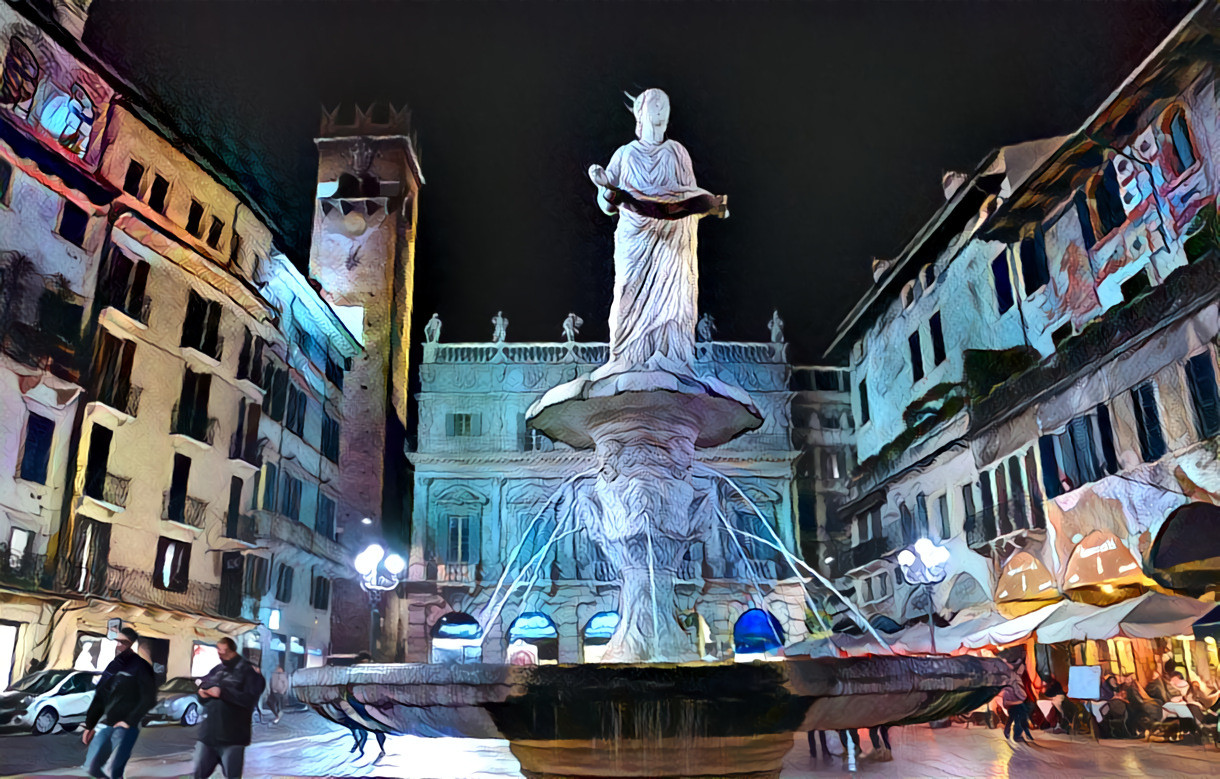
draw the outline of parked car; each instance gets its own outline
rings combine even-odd
[[[98,680],[102,674],[97,672],[56,669],[36,672],[21,679],[0,695],[0,728],[30,729],[34,734],[42,735],[51,732],[58,724],[65,731],[71,731],[84,722]]]
[[[198,694],[198,685],[193,677],[175,677],[165,682],[157,691],[157,702],[142,722],[146,725],[152,722],[177,722],[184,726],[195,726],[203,715],[203,706]]]

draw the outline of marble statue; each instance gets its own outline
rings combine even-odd
[[[618,214],[614,253],[615,283],[610,318],[610,358],[606,371],[657,368],[679,371],[692,362],[697,305],[698,271],[696,257],[698,220],[705,215],[727,216],[726,198],[697,188],[689,153],[679,142],[664,137],[670,113],[669,97],[660,89],[648,89],[633,100],[637,139],[617,149],[607,167],[592,165],[588,174],[598,188],[598,202],[605,214]]]
[[[574,343],[581,327],[584,323],[582,318],[573,313],[569,313],[565,319],[562,326],[562,330],[566,343]]]
[[[717,532],[716,489],[692,478],[697,449],[717,446],[761,425],[763,419],[746,391],[695,364],[698,285],[697,226],[703,215],[727,216],[726,199],[696,187],[690,157],[680,143],[665,138],[670,102],[663,91],[651,88],[632,100],[637,139],[615,151],[607,168],[595,165],[589,169],[602,210],[618,218],[614,236],[615,281],[610,316],[610,346],[607,364],[547,391],[526,413],[529,424],[552,439],[579,449],[593,448],[597,461],[591,480],[574,485],[570,514],[620,575],[619,622],[602,655],[602,662],[681,661],[700,659],[675,607],[678,572],[691,545]]]
[[[496,316],[492,318],[493,330],[492,341],[496,343],[503,343],[506,339],[506,334],[509,320],[503,316],[502,311],[498,311]]]
[[[704,313],[700,318],[696,327],[696,340],[699,342],[711,342],[713,339],[713,334],[716,329],[713,318],[710,314]]]
[[[776,310],[768,324],[770,332],[770,338],[773,343],[784,343],[783,328],[784,324]]]
[[[437,313],[434,313],[431,318],[426,324],[424,328],[425,343],[438,343],[440,336],[442,327],[442,323]]]

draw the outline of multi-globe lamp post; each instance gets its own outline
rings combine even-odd
[[[373,542],[354,558],[354,566],[360,577],[360,584],[369,596],[370,614],[369,653],[374,654],[376,650],[376,634],[380,615],[378,606],[380,593],[396,589],[406,568],[406,561],[396,553],[386,554],[382,546]]]
[[[901,550],[897,557],[904,579],[912,586],[923,585],[928,599],[929,631],[931,654],[936,654],[933,619],[934,603],[932,590],[934,585],[944,580],[947,573],[947,564],[951,554],[947,549],[936,544],[927,538],[919,538],[911,548]]]

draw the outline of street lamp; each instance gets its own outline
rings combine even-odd
[[[951,555],[945,547],[939,546],[926,538],[919,538],[911,549],[903,549],[897,557],[904,579],[913,586],[923,585],[927,594],[930,642],[931,653],[936,655],[933,618],[934,603],[932,589],[934,585],[944,580],[947,574],[946,565]]]
[[[387,556],[384,549],[378,544],[374,543],[369,546],[354,559],[353,564],[360,577],[360,586],[369,594],[370,608],[370,625],[369,648],[370,654],[375,653],[377,625],[379,620],[378,599],[381,592],[392,590],[396,588],[406,567],[406,562],[400,555],[392,553]]]

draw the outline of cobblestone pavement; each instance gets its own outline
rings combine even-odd
[[[893,762],[874,761],[869,754],[846,762],[841,756],[815,760],[808,755],[805,734],[797,734],[794,748],[786,757],[782,774],[785,779],[852,774],[874,777],[995,777],[1220,776],[1220,750],[1210,747],[1114,740],[1100,741],[1040,733],[1036,745],[1009,746],[1000,731],[958,726],[937,730],[919,726],[891,730]],[[323,732],[296,735],[284,730],[285,739],[265,740],[265,731],[247,752],[245,777],[278,776],[413,777],[421,779],[486,779],[492,777],[520,777],[519,768],[505,741],[460,739],[388,738],[386,755],[379,755],[375,740],[370,737],[365,756],[351,755],[352,740],[348,732],[322,721]],[[190,773],[189,753],[137,759],[128,765],[128,777],[175,777]],[[307,714],[295,715],[292,729],[309,732],[322,718]],[[82,776],[80,769],[60,769],[27,776]],[[837,738],[830,734],[832,749],[838,749]]]

